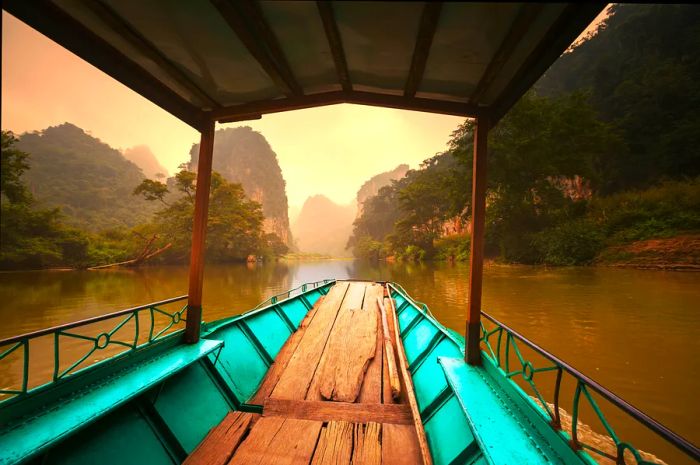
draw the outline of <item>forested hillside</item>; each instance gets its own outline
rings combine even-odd
[[[364,202],[368,199],[378,194],[379,190],[383,187],[392,184],[390,182],[403,178],[409,170],[409,166],[406,164],[401,164],[392,170],[381,173],[374,176],[365,182],[358,191],[356,196],[358,216],[362,211]]]
[[[73,125],[67,123],[40,132],[25,134],[18,139],[10,132],[2,131],[2,177],[0,185],[0,269],[31,269],[61,267],[82,268],[112,266],[138,266],[145,263],[187,263],[190,249],[196,173],[183,169],[167,180],[145,179],[140,169],[116,151]],[[262,205],[247,196],[241,184],[228,181],[214,171],[211,185],[206,257],[213,262],[245,261],[250,255],[270,257],[287,253],[287,247],[275,234],[264,234]]]
[[[122,226],[130,227],[149,220],[155,210],[154,206],[131,195],[134,188],[145,177],[140,168],[123,157],[121,153],[73,124],[66,123],[38,132],[26,133],[20,136],[15,148],[30,154],[27,159],[28,169],[23,176],[38,204],[47,207],[60,207],[64,220],[68,224],[93,231]]]
[[[611,122],[624,139],[626,150],[617,151],[605,160],[606,177],[600,186],[601,193],[608,193],[630,188],[645,188],[664,176],[674,178],[700,175],[700,42],[700,9],[695,5],[656,5],[616,4],[611,7],[611,16],[603,23],[599,33],[559,59],[536,85],[537,92],[544,96],[556,96],[578,91],[587,92],[589,102],[603,121]]]
[[[221,129],[216,132],[213,157],[213,169],[218,172],[228,181],[241,184],[249,198],[262,204],[263,212],[265,217],[264,230],[268,233],[274,233],[285,243],[289,242],[288,206],[284,180],[276,155],[263,135],[246,126],[242,127]],[[194,171],[198,160],[199,144],[194,144],[190,152],[190,169]]]
[[[700,115],[700,10],[691,5],[615,5],[596,35],[565,54],[491,132],[489,145],[486,246],[486,255],[509,262],[562,264],[583,264],[612,257],[602,250],[635,250],[623,245],[638,241],[699,232],[700,223]],[[399,259],[468,258],[469,235],[446,237],[439,226],[455,215],[469,217],[473,128],[469,121],[452,134],[448,151],[429,159],[419,168],[365,202],[363,215],[356,220],[351,244],[357,256],[374,258],[391,257]],[[698,253],[687,251],[688,266],[700,266]],[[616,259],[635,261],[627,255]]]

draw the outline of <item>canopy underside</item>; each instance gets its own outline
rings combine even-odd
[[[443,3],[435,2],[332,2],[225,0],[198,1],[146,0],[45,0],[37,2],[10,0],[3,2],[3,8],[42,33],[199,130],[207,120],[230,121],[259,118],[261,114],[346,102],[465,116],[489,114],[493,122],[501,117],[580,33],[603,8],[602,4]]]

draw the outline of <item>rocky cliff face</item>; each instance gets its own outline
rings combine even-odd
[[[365,200],[376,195],[382,187],[389,185],[391,181],[400,179],[404,177],[409,169],[408,164],[400,164],[395,169],[375,175],[363,184],[358,191],[357,196],[357,218],[362,214],[362,207]]]
[[[218,172],[228,180],[242,185],[248,197],[262,204],[265,219],[264,226],[265,233],[275,233],[289,246],[291,238],[288,215],[288,206],[284,180],[276,155],[263,135],[246,126],[244,127],[221,129],[216,132],[213,156],[213,170]],[[196,171],[199,152],[199,144],[194,144],[190,152],[190,169]]]

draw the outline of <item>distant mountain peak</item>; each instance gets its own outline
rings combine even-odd
[[[146,177],[152,179],[167,178],[169,174],[167,169],[163,167],[147,145],[138,145],[124,150],[122,154],[125,158],[138,166],[143,172]]]
[[[297,246],[301,252],[317,253],[335,256],[350,256],[345,247],[352,230],[352,225],[355,215],[355,205],[339,205],[324,195],[320,194],[315,194],[306,199],[292,227]]]
[[[363,203],[369,198],[375,196],[382,187],[389,185],[393,181],[403,178],[409,170],[409,165],[405,164],[401,164],[392,170],[380,173],[372,177],[361,186],[357,193],[357,216],[361,215]]]

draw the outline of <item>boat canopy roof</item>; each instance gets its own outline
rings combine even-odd
[[[9,0],[2,3],[5,10],[198,130],[211,121],[228,122],[259,118],[263,114],[340,103],[354,103],[471,117],[488,116],[495,122],[518,100],[598,14],[605,4],[554,4],[411,2],[329,2],[230,0],[45,0],[41,1]]]

